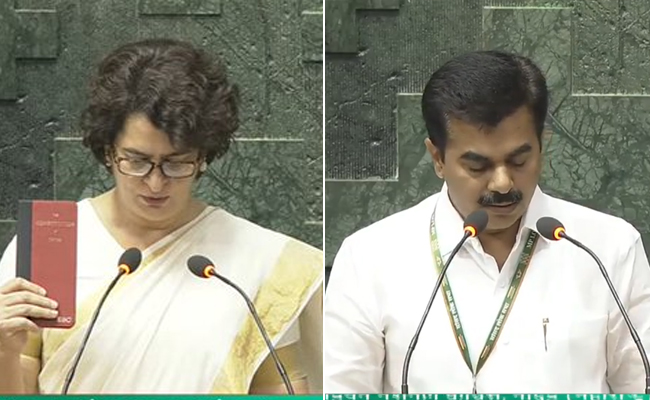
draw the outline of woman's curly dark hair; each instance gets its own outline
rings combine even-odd
[[[238,125],[238,88],[228,82],[224,65],[220,60],[210,58],[207,54],[188,43],[169,39],[150,39],[124,45],[111,53],[100,63],[97,75],[91,83],[88,105],[81,115],[81,128],[83,135],[83,144],[91,149],[96,158],[102,163],[106,163],[106,148],[113,146],[117,136],[122,130],[127,117],[134,113],[143,113],[160,130],[166,133],[174,147],[180,149],[199,149],[208,163],[226,154]]]

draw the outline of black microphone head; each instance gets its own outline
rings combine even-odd
[[[477,236],[479,234],[487,227],[489,217],[486,211],[482,209],[480,209],[473,212],[465,218],[464,225],[464,230],[469,233],[471,237]]]
[[[187,265],[189,270],[195,275],[201,278],[209,278],[211,275],[207,272],[210,268],[214,269],[213,264],[207,257],[200,255],[192,255],[187,261]]]
[[[126,250],[121,256],[118,263],[118,268],[126,274],[134,273],[140,265],[142,260],[142,254],[140,250],[134,247]]]
[[[541,235],[547,239],[551,240],[556,241],[561,239],[565,229],[562,223],[556,219],[551,217],[543,217],[537,220],[536,226],[538,231]]]

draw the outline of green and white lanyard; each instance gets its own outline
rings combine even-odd
[[[472,373],[473,381],[473,393],[477,394],[476,383],[477,375],[484,365],[495,346],[504,325],[509,315],[532,257],[533,252],[538,239],[538,234],[531,230],[526,240],[524,248],[519,258],[517,267],[499,312],[495,320],[479,358],[476,370],[473,369],[467,343],[459,316],[457,306],[447,277],[443,278],[442,287],[446,308],[458,347],[461,352],[465,362]],[[430,234],[431,250],[439,274],[444,264],[440,251],[435,226],[435,209],[430,221]]]

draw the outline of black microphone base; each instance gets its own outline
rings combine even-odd
[[[402,389],[401,394],[408,394],[408,385],[406,384],[402,384]]]

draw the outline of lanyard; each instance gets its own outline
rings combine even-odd
[[[442,283],[442,288],[447,311],[458,347],[461,352],[465,362],[472,373],[473,379],[473,393],[477,393],[476,388],[476,377],[494,348],[504,325],[509,315],[530,262],[539,234],[531,230],[526,240],[524,248],[519,258],[517,267],[501,307],[479,357],[476,370],[473,369],[466,340],[452,291],[446,275]],[[440,273],[444,264],[440,253],[435,224],[435,209],[430,221],[430,234],[431,248],[438,273]]]

